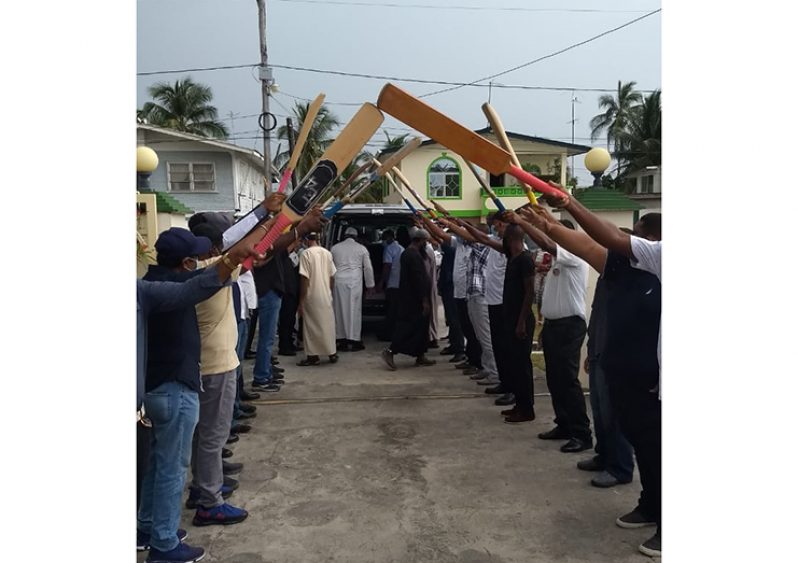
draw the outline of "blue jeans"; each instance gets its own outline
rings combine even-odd
[[[282,300],[281,296],[274,291],[271,290],[258,299],[259,323],[259,330],[257,348],[257,353],[253,376],[254,384],[266,384],[272,381],[272,366],[271,362],[272,350],[274,343]]]
[[[605,373],[596,360],[589,363],[589,380],[591,408],[593,412],[594,426],[596,434],[596,451],[602,461],[606,471],[620,481],[631,481],[634,469],[633,449],[622,433],[617,410],[613,408],[610,396],[609,384]]]
[[[247,320],[238,319],[238,331],[237,354],[240,363],[236,371],[237,381],[237,387],[234,406],[233,416],[233,420],[239,416],[240,412],[240,391],[243,386],[243,364],[248,335],[249,321]]]
[[[177,531],[181,513],[181,498],[190,461],[193,433],[199,417],[199,401],[197,393],[179,382],[170,381],[145,394],[144,401],[146,416],[152,421],[150,455],[147,470],[142,483],[141,499],[138,513],[137,526],[141,532],[150,534],[150,545],[160,551],[169,551],[178,546]]]

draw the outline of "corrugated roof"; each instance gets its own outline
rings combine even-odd
[[[587,189],[574,191],[574,197],[588,209],[592,211],[633,211],[643,209],[641,205],[631,199],[621,192],[605,189],[589,188]]]

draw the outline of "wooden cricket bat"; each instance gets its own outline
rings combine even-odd
[[[320,159],[306,175],[284,203],[273,226],[256,246],[257,254],[263,254],[283,232],[285,228],[301,218],[318,202],[331,182],[335,180],[374,134],[385,118],[377,107],[370,103],[364,103],[331,145],[325,150]],[[252,262],[251,257],[244,261],[244,267],[251,270]]]
[[[320,110],[325,97],[325,93],[320,93],[310,104],[295,144],[292,154],[281,178],[278,190],[279,193],[283,193],[288,183],[295,168],[311,129]]]
[[[500,118],[490,104],[486,102],[481,107],[499,141],[501,147],[510,154],[513,164],[520,169],[521,165],[513,149]],[[531,204],[537,204],[537,200],[530,187],[525,183],[521,181],[521,185],[525,192]]]
[[[390,174],[387,174],[386,177],[389,182],[393,187],[397,193],[401,196],[406,205],[414,215],[417,211],[410,201],[407,199],[402,191]]]
[[[409,181],[399,169],[393,169],[394,172],[404,186],[406,186],[418,203],[429,213],[432,218],[436,218],[436,214],[423,200],[420,196],[415,190],[412,186]]]
[[[544,193],[560,196],[561,192],[547,183],[522,169],[513,163],[511,155],[500,147],[461,125],[405,91],[389,83],[384,86],[378,98],[378,107],[404,123],[425,134],[460,155],[466,160],[474,163],[496,175],[508,173],[537,190]]]
[[[465,162],[482,187],[491,198],[494,202],[498,209],[500,213],[504,213],[506,210],[505,206],[502,203],[485,180],[479,173],[475,166],[471,162],[467,161]]]
[[[345,205],[353,200],[362,191],[382,177],[403,159],[418,147],[421,143],[421,139],[416,136],[398,150],[393,153],[384,163],[374,158],[364,166],[373,166],[375,169],[365,179],[361,179],[358,183],[356,189],[346,196],[339,199],[332,207],[325,211],[325,217],[331,217]],[[356,173],[353,177],[359,174]]]

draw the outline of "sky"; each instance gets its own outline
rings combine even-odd
[[[600,4],[583,0],[373,0],[267,0],[267,44],[270,64],[416,79],[470,82],[553,53],[607,31],[660,8],[660,3],[647,0],[606,0]],[[137,72],[146,72],[260,63],[256,0],[137,0]],[[618,81],[635,81],[639,90],[661,89],[661,12],[589,43],[494,79],[498,84],[564,88],[616,89]],[[426,102],[473,130],[488,125],[480,107],[489,98],[508,131],[570,142],[572,98],[575,94],[575,143],[606,147],[606,138],[591,142],[589,120],[599,112],[598,99],[602,92],[466,87],[424,98]],[[147,90],[153,83],[188,77],[211,86],[219,116],[231,131],[231,142],[250,148],[263,149],[256,119],[261,110],[261,91],[255,68],[137,76],[137,107],[149,100]],[[282,125],[296,101],[294,97],[313,98],[322,91],[330,108],[344,125],[363,101],[375,102],[384,80],[341,76],[275,68],[273,72],[279,91],[273,96],[270,108]],[[376,151],[384,138],[383,128],[392,136],[409,132],[406,126],[387,115],[382,128],[366,148]],[[447,86],[391,81],[418,96]],[[581,186],[591,182],[580,157],[575,157],[575,170]]]

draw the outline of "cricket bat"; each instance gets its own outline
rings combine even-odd
[[[397,193],[401,196],[404,202],[409,209],[414,215],[418,212],[412,204],[407,198],[402,191],[390,174],[387,174],[386,177],[389,182],[393,187]]]
[[[561,192],[547,183],[515,165],[510,154],[498,146],[456,122],[419,99],[388,82],[383,88],[378,98],[378,108],[423,133],[457,153],[466,160],[474,163],[496,175],[508,173],[542,193],[560,196]]]
[[[393,153],[384,163],[374,158],[369,164],[375,167],[374,171],[369,174],[368,177],[358,182],[356,189],[349,195],[340,199],[330,208],[325,211],[325,217],[331,217],[346,204],[350,202],[364,190],[382,177],[421,144],[421,139],[415,136],[401,148]]]
[[[412,186],[409,181],[399,169],[394,169],[394,174],[398,177],[400,181],[411,193],[416,200],[429,214],[432,218],[436,218],[436,213],[427,205],[425,203],[418,193],[415,190]],[[406,202],[412,209],[412,205],[411,205],[406,200]]]
[[[335,180],[374,134],[385,118],[377,107],[370,103],[364,103],[331,145],[325,150],[320,159],[306,175],[290,196],[285,200],[273,226],[256,246],[257,253],[262,254],[269,249],[286,228],[303,217],[320,199],[331,182]],[[243,264],[246,269],[252,269],[252,257],[245,259]]]
[[[325,97],[325,93],[320,93],[309,105],[295,144],[292,154],[281,178],[278,190],[279,193],[283,193],[289,182],[301,154],[310,131],[320,110]]]
[[[483,176],[481,176],[475,166],[471,162],[467,161],[465,162],[482,187],[491,198],[494,202],[498,209],[500,213],[504,213],[506,210],[505,206],[502,203],[485,180]],[[529,190],[527,193],[531,193]]]
[[[521,168],[521,165],[507,136],[503,125],[498,115],[489,103],[485,102],[481,107],[499,141],[501,147],[510,154],[514,166]],[[526,183],[522,182],[521,185],[525,192],[531,204],[537,204],[537,200],[531,189]]]

